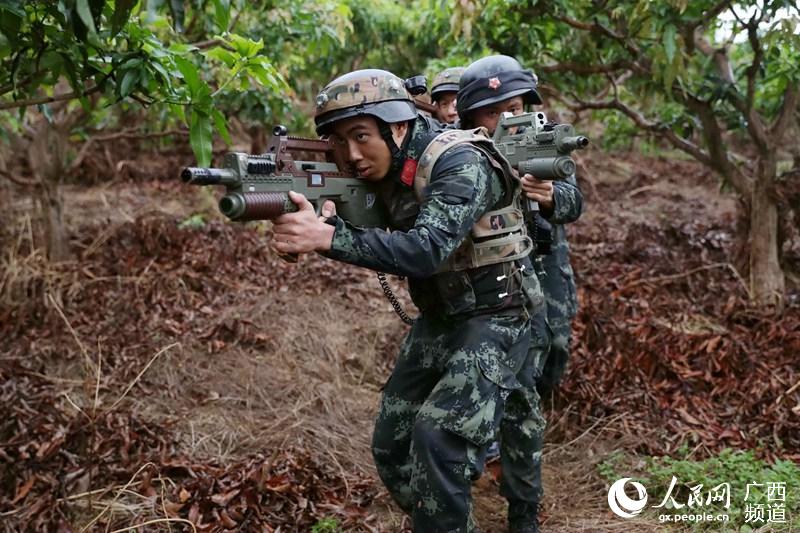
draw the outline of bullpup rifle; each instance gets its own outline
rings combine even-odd
[[[531,112],[514,116],[510,113],[503,113],[493,136],[494,144],[520,175],[529,174],[541,180],[563,180],[575,174],[576,165],[570,154],[575,150],[584,148],[590,143],[587,137],[576,134],[571,124],[557,124],[548,122],[544,112]],[[541,216],[538,203],[527,198],[523,204],[523,211],[537,249],[537,254],[549,254],[552,242],[552,225]]]
[[[297,212],[298,206],[289,198],[288,191],[300,192],[314,205],[318,215],[325,200],[333,200],[337,214],[354,225],[364,227],[386,227],[386,219],[381,202],[377,201],[377,193],[374,185],[342,170],[345,166],[328,140],[290,137],[285,126],[275,126],[265,154],[256,155],[234,152],[225,155],[222,168],[187,167],[182,170],[181,177],[185,183],[195,185],[223,185],[227,192],[219,201],[218,206],[223,215],[234,221],[272,220],[285,213]],[[299,160],[299,155],[310,156],[310,160]]]

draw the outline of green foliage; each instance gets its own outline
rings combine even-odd
[[[329,518],[325,518],[320,520],[313,526],[312,525],[311,533],[337,533],[341,531],[338,523],[335,519]]]
[[[609,455],[609,456],[605,461],[598,463],[597,467],[598,471],[602,478],[612,483],[618,479],[625,476],[620,470],[620,465],[624,458],[623,452],[616,450]]]
[[[666,495],[674,476],[677,480],[676,489],[671,493],[677,502],[686,505],[691,486],[703,485],[702,494],[706,494],[710,490],[722,483],[730,483],[730,507],[727,511],[717,502],[710,507],[714,513],[727,512],[730,516],[730,524],[740,531],[751,531],[745,523],[745,508],[748,502],[755,504],[767,504],[767,484],[785,483],[785,524],[777,523],[771,524],[775,531],[800,531],[800,467],[791,461],[777,460],[773,465],[756,458],[752,451],[723,450],[718,456],[701,461],[695,461],[688,458],[688,448],[683,448],[678,454],[685,458],[656,457],[647,459],[635,468],[625,464],[631,461],[619,453],[612,454],[605,462],[598,464],[598,473],[609,482],[632,476],[646,487],[650,501],[655,505],[660,504]],[[715,524],[709,522],[695,524],[696,529],[714,529]],[[748,484],[751,485],[747,502],[745,500]],[[666,512],[679,512],[669,508]],[[688,512],[685,507],[680,512]]]
[[[490,51],[512,55],[539,72],[542,83],[555,90],[565,102],[575,104],[581,101],[611,102],[614,98],[653,125],[653,131],[672,129],[689,142],[704,146],[709,120],[701,127],[700,114],[710,107],[710,116],[727,132],[745,132],[748,122],[747,105],[752,102],[753,112],[767,122],[775,118],[781,107],[787,85],[800,83],[800,34],[797,30],[800,12],[794,3],[784,0],[769,0],[756,6],[745,0],[722,2],[715,0],[652,2],[648,0],[615,0],[600,3],[589,0],[564,0],[523,2],[515,0],[480,0],[455,4],[458,22],[440,42],[447,57],[476,57]],[[728,80],[720,74],[715,58],[703,53],[694,37],[695,33],[713,49],[727,49],[733,77]],[[437,13],[442,3],[433,1],[428,4],[429,29],[440,30],[445,16]],[[748,96],[748,74],[755,71],[752,97]],[[757,39],[757,48],[748,36],[748,27]],[[462,39],[466,27],[470,28],[471,40]],[[613,85],[611,79],[623,80]]]
[[[61,101],[79,99],[86,109],[101,109],[108,104],[134,100],[144,105],[168,105],[173,119],[187,120],[183,108],[187,109],[191,144],[201,166],[210,164],[212,136],[215,129],[224,137],[228,137],[225,116],[215,108],[214,98],[225,90],[236,90],[251,76],[265,92],[279,93],[287,89],[284,81],[269,59],[262,54],[263,42],[231,33],[223,33],[202,48],[184,41],[152,7],[134,12],[138,3],[125,0],[62,0],[55,2],[40,0],[20,4],[6,0],[0,0],[0,82],[0,108],[25,107],[50,100]],[[226,22],[218,8],[216,23]],[[171,11],[176,17],[176,2],[171,2]],[[62,79],[69,84],[71,91],[62,88]]]
[[[177,226],[182,229],[189,228],[191,229],[204,227],[206,223],[205,217],[202,213],[197,213],[192,215],[181,221]]]

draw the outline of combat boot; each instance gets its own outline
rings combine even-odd
[[[538,520],[538,503],[529,503],[517,501],[509,501],[509,533],[539,533]]]

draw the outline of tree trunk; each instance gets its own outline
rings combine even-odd
[[[72,255],[69,246],[68,235],[63,216],[64,208],[63,197],[60,182],[49,180],[43,180],[39,188],[40,194],[38,199],[41,203],[47,253],[50,261],[65,261],[71,259]]]
[[[52,124],[41,118],[35,129],[35,135],[27,150],[29,165],[38,182],[37,190],[41,224],[43,228],[47,255],[52,261],[64,261],[71,258],[68,237],[63,216],[63,196],[61,190],[61,182],[65,167],[65,156],[68,139],[68,134],[71,124]]]
[[[266,133],[264,127],[255,125],[251,125],[248,129],[248,133],[251,139],[250,154],[262,154],[265,152],[267,143]]]
[[[751,297],[757,304],[782,308],[785,291],[785,277],[780,265],[778,234],[778,208],[773,195],[773,187],[777,169],[774,156],[763,157],[759,163],[757,176],[753,189],[750,205],[750,256],[749,260]]]

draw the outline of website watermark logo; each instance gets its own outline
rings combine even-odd
[[[707,487],[702,484],[679,483],[677,476],[673,476],[662,502],[649,506],[653,509],[659,509],[658,522],[728,522],[730,519],[732,488],[730,483],[726,482]],[[786,523],[786,482],[773,482],[759,483],[747,483],[742,504],[737,509],[743,508],[744,523],[754,525],[770,523]],[[617,516],[627,519],[636,517],[647,507],[648,495],[646,488],[640,483],[628,478],[621,478],[612,484],[608,492],[608,503],[611,510]],[[632,498],[625,490],[628,484],[635,489],[637,496]]]
[[[632,518],[639,514],[645,508],[648,498],[646,489],[642,484],[631,480],[631,478],[623,478],[616,481],[610,488],[608,494],[608,503],[611,510],[617,515],[623,518]],[[629,481],[639,495],[637,499],[630,498],[625,491],[625,486]]]

